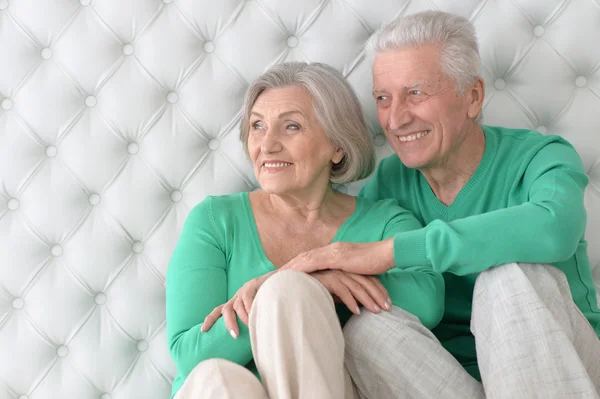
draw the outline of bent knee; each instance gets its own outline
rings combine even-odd
[[[333,303],[331,296],[322,284],[315,278],[305,273],[292,270],[277,271],[265,281],[259,289],[254,302],[259,303],[264,300],[269,303],[278,303],[280,304],[290,302],[297,303],[299,298],[309,299],[321,301],[328,300]]]
[[[561,294],[570,296],[570,289],[565,274],[559,269],[552,265],[548,264],[511,263],[492,267],[480,273],[476,280],[474,290],[474,301],[482,297],[492,297],[496,300],[509,300],[517,298],[521,294],[531,291],[536,291],[540,296],[552,295],[556,295],[557,291]]]

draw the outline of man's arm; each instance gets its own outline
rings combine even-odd
[[[577,152],[570,146],[560,142],[554,142],[541,149],[528,166],[523,176],[522,183],[528,196],[523,204],[457,220],[447,223],[437,220],[420,230],[396,234],[394,238],[394,262],[398,269],[422,264],[429,265],[437,272],[448,272],[460,275],[480,272],[492,266],[514,262],[541,263],[552,263],[566,260],[574,254],[585,229],[586,218],[583,197],[588,180]]]
[[[200,332],[203,320],[214,308],[228,301],[227,293],[226,258],[219,242],[210,208],[210,198],[192,209],[185,223],[182,232],[169,264],[167,274],[166,307],[168,346],[178,370],[184,375],[188,375],[197,364],[206,359],[215,358],[223,358],[242,365],[247,364],[252,358],[251,346],[248,330],[244,324],[240,325],[240,333],[237,339],[233,339],[225,326],[223,318],[219,319],[208,332]]]
[[[526,169],[521,182],[527,195],[523,204],[457,220],[447,223],[437,220],[421,229],[398,233],[393,238],[375,243],[354,244],[348,243],[337,243],[301,254],[283,267],[309,272],[321,269],[340,269],[359,274],[380,274],[394,267],[404,270],[425,266],[430,267],[436,272],[448,272],[460,275],[480,272],[492,266],[513,262],[552,263],[566,260],[573,255],[585,229],[586,217],[583,196],[588,180],[577,152],[566,143],[554,142],[541,149]],[[370,193],[362,193],[368,197]]]

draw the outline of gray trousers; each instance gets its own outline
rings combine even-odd
[[[512,263],[489,269],[478,276],[474,291],[471,330],[475,337],[478,362],[483,383],[479,382],[469,375],[428,329],[423,326],[415,316],[399,308],[379,314],[364,312],[359,316],[353,316],[344,328],[345,347],[345,364],[362,398],[375,399],[400,398],[508,398],[512,399],[531,398],[600,398],[600,341],[587,320],[573,302],[566,278],[560,270],[550,265]]]

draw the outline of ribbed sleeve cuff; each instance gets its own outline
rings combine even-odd
[[[413,266],[431,265],[431,261],[427,258],[426,249],[426,228],[421,228],[421,229],[398,233],[394,237],[394,260],[396,267],[401,269]]]

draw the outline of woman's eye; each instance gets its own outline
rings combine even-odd
[[[291,130],[299,130],[300,128],[300,126],[296,124],[288,124],[286,127],[286,129]]]
[[[411,95],[419,95],[423,93],[419,90],[412,90],[408,93]]]
[[[262,123],[257,121],[258,122],[253,122],[251,125],[252,129],[257,130],[262,128]]]

